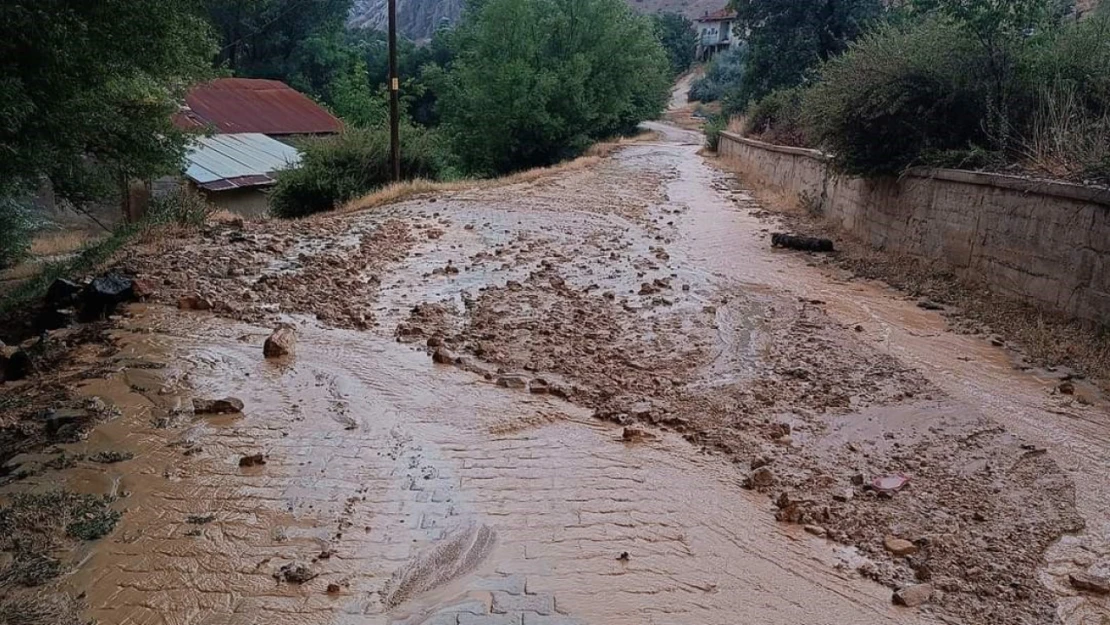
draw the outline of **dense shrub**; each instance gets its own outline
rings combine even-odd
[[[658,117],[667,101],[671,86],[669,62],[648,18],[636,14],[623,0],[599,0],[567,2],[544,0],[485,0],[471,3],[452,40],[457,54],[450,68],[430,82],[439,94],[437,109],[457,155],[470,174],[487,175],[541,166],[579,155],[596,140],[634,131],[641,121]]]
[[[705,74],[691,85],[688,97],[690,101],[711,102],[722,100],[731,93],[735,93],[742,88],[747,62],[747,47],[739,46],[716,55],[707,66]]]
[[[718,150],[721,133],[727,129],[728,119],[725,115],[714,115],[707,120],[703,128],[703,132],[705,136],[705,147],[714,152]]]
[[[744,133],[770,143],[795,146],[806,146],[807,142],[802,122],[802,104],[803,90],[799,88],[777,90],[750,106],[747,110]]]
[[[385,128],[366,129],[350,129],[337,137],[310,140],[303,145],[301,166],[281,173],[270,197],[271,212],[278,217],[293,218],[334,209],[339,205],[387,184],[391,179],[389,135]],[[414,127],[402,127],[401,158],[402,177],[406,179],[420,178],[435,179],[445,172],[448,165],[443,143],[434,132]]]
[[[984,95],[984,85],[992,83],[988,68],[992,65],[973,36],[949,19],[934,14],[912,23],[887,25],[863,37],[844,54],[823,65],[819,82],[806,93],[802,105],[807,132],[817,144],[831,152],[836,162],[845,172],[860,175],[892,174],[932,157],[942,157],[952,152],[993,145],[985,124],[991,110],[990,98]]]
[[[14,198],[0,196],[0,269],[6,268],[14,264],[23,258],[29,249],[33,235],[40,225],[29,208]]]

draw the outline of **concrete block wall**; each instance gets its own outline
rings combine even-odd
[[[946,169],[916,169],[898,178],[871,180],[833,175],[826,156],[818,151],[772,145],[724,132],[718,150],[723,157],[736,159],[764,184],[804,197],[838,228],[878,249],[946,263],[963,275],[984,281],[997,291],[1033,302],[1041,307],[1100,323],[1110,323],[1110,191],[1063,183],[1034,181],[1012,176]]]

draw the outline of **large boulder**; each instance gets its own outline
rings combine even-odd
[[[132,279],[113,273],[108,273],[91,281],[83,290],[80,295],[80,313],[79,320],[84,321],[92,321],[105,318],[114,313],[118,305],[135,299]]]
[[[283,326],[274,329],[273,333],[266,339],[263,348],[265,358],[277,358],[294,355],[296,347],[296,335],[293,329]]]

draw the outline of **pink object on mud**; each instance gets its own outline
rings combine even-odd
[[[875,490],[891,492],[897,492],[909,483],[909,477],[900,474],[875,478],[871,484]]]

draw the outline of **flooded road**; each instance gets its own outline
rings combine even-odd
[[[699,134],[652,123],[659,140],[627,146],[598,164],[525,183],[442,194],[325,221],[214,230],[178,249],[160,249],[134,261],[162,285],[164,304],[192,294],[213,299],[217,312],[186,312],[164,305],[134,307],[115,331],[114,371],[78,389],[118,406],[122,412],[69,450],[128,450],[134,458],[107,466],[86,464],[30,478],[16,488],[34,489],[62,483],[74,491],[115,494],[124,514],[113,534],[69,555],[76,568],[63,585],[86,598],[89,616],[104,624],[643,624],[1005,622],[1104,625],[1110,617],[1105,598],[1075,590],[1068,575],[1110,573],[1110,421],[1101,398],[1086,406],[1050,393],[1056,381],[1046,372],[1018,372],[1005,351],[947,330],[943,318],[879,286],[827,273],[805,256],[770,249],[767,232],[775,227],[746,189],[699,157]],[[262,343],[277,320],[293,325],[298,337],[295,357],[263,360]],[[241,398],[242,415],[194,416],[193,398]],[[891,605],[892,590],[929,583],[933,594],[919,609]],[[866,487],[872,476],[908,475],[911,487],[892,496]],[[906,557],[890,555],[888,536],[909,539]]]

